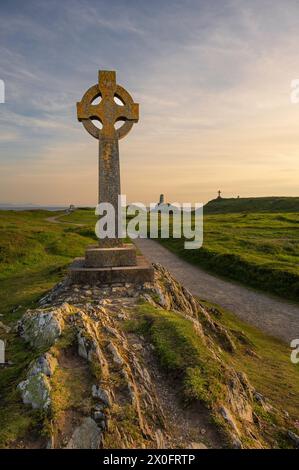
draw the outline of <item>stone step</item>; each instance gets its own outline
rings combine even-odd
[[[91,285],[98,284],[128,283],[141,284],[145,282],[152,282],[154,278],[154,270],[152,265],[141,255],[137,255],[136,260],[136,266],[100,267],[87,267],[85,264],[85,258],[76,258],[70,266],[69,268],[68,275],[71,283],[82,284],[87,284]]]
[[[99,267],[103,268],[108,267],[119,267],[132,266],[136,265],[137,261],[136,254],[136,247],[131,244],[125,244],[120,247],[108,247],[104,248],[97,245],[91,246],[86,249],[85,256],[85,266],[88,267],[98,268]]]

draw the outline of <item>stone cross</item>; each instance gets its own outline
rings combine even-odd
[[[99,182],[98,203],[102,202],[111,203],[116,211],[115,224],[116,236],[115,240],[106,241],[108,246],[113,246],[122,244],[118,233],[118,197],[121,193],[120,182],[119,151],[118,140],[126,136],[131,129],[134,123],[138,122],[139,116],[139,105],[135,103],[129,93],[122,87],[116,83],[116,71],[99,71],[98,84],[92,86],[85,93],[80,102],[77,103],[77,115],[78,119],[84,126],[88,133],[99,141]],[[96,127],[92,121],[94,119],[99,120],[103,128]],[[124,121],[124,123],[120,128],[116,129],[115,124],[119,121]],[[101,101],[97,104],[92,103],[99,97]],[[120,104],[116,103],[115,97],[122,103]]]
[[[221,197],[221,192],[222,191],[218,190],[218,199],[222,198]]]

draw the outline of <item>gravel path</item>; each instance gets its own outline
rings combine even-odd
[[[63,214],[61,215],[60,215],[48,217],[45,220],[48,222],[60,224],[68,224],[76,226],[84,226],[85,224],[69,222],[67,221],[63,221],[59,219],[67,214]]]
[[[210,301],[228,309],[242,319],[254,325],[270,335],[277,337],[289,343],[293,338],[299,338],[299,305],[284,300],[240,285],[229,280],[225,280],[210,274],[199,268],[181,259],[158,243],[150,239],[139,239],[134,242],[142,252],[150,261],[160,263],[166,267],[175,277],[179,281],[195,295],[199,296],[201,299]]]

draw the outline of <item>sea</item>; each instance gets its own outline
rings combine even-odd
[[[4,205],[0,205],[0,210],[9,210],[18,211],[37,210],[57,211],[61,210],[61,211],[65,210],[69,208],[69,206],[39,206],[31,205],[25,206],[27,205],[22,206],[14,205],[8,205],[2,204]]]

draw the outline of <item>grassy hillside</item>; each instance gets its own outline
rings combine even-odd
[[[204,214],[221,213],[251,212],[299,212],[299,197],[260,197],[256,198],[225,198],[210,200],[204,207]]]
[[[51,285],[60,278],[73,258],[83,254],[86,246],[95,239],[92,224],[82,227],[69,224],[57,224],[47,221],[47,217],[54,217],[62,214],[58,212],[51,212],[40,210],[18,212],[12,211],[0,211],[0,315],[11,315],[12,308],[21,305],[18,312],[22,311],[24,307],[34,300]],[[92,221],[92,213],[89,213],[89,221]]]
[[[169,249],[188,261],[211,271],[249,285],[272,292],[290,299],[299,300],[299,214],[293,213],[236,213],[234,214],[210,214],[204,216],[204,240],[202,248],[195,250],[184,250],[184,239],[161,239],[160,242]]]
[[[134,319],[127,322],[127,330],[140,333],[150,338],[161,365],[174,377],[179,378],[182,382],[182,388],[186,400],[191,397],[198,399],[210,407],[215,403],[221,394],[221,383],[223,379],[223,371],[218,371],[210,350],[198,338],[191,323],[184,317],[175,313],[156,308],[148,304],[140,304]],[[215,319],[231,333],[236,346],[236,351],[232,354],[223,349],[221,353],[223,362],[231,365],[239,371],[245,372],[254,387],[280,409],[287,411],[294,420],[298,420],[299,401],[298,392],[299,386],[298,365],[292,364],[289,358],[288,346],[279,340],[269,337],[254,327],[246,324],[229,312],[214,305],[201,301],[201,304],[215,312]],[[200,374],[196,373],[199,366]]]
[[[92,211],[78,211],[68,216],[62,216],[63,224],[53,224],[46,219],[60,214],[42,211],[14,212],[0,212],[0,313],[2,322],[13,327],[28,307],[34,307],[37,300],[63,276],[69,263],[75,256],[82,255],[86,246],[94,240],[93,230],[94,216]],[[268,336],[243,322],[227,312],[220,309],[221,313],[221,322],[232,330],[244,332],[254,346],[257,356],[245,354],[241,344],[233,358],[236,366],[246,371],[251,381],[259,390],[270,398],[274,405],[281,406],[297,419],[298,408],[298,375],[293,364],[289,360],[290,349],[286,345]],[[35,357],[33,350],[18,337],[13,329],[7,334],[0,328],[0,337],[6,339],[6,359],[13,363],[8,367],[0,370],[0,420],[1,424],[0,435],[0,448],[13,445],[16,440],[22,445],[20,441],[30,432],[34,441],[39,430],[39,424],[43,418],[39,413],[23,406],[16,388],[17,384],[23,379],[30,361]],[[197,354],[193,336],[191,337],[185,321],[171,313],[144,311],[140,305],[139,317],[143,316],[147,323],[144,334],[150,334],[161,360],[166,368],[170,367],[170,359],[175,361],[174,367],[181,356],[183,365],[187,367],[185,348],[193,354]],[[86,223],[83,227],[70,223]],[[224,231],[219,227],[216,237]],[[244,237],[250,227],[245,227]],[[283,228],[286,221],[279,221]],[[210,219],[210,231],[217,230],[212,228]],[[254,227],[252,219],[250,226]],[[262,227],[266,223],[261,221]],[[216,226],[220,223],[215,221]]]
[[[69,224],[55,224],[45,220],[49,217],[60,216],[60,212],[51,212],[39,210],[21,212],[7,211],[0,211],[0,321],[7,325],[14,325],[28,307],[34,307],[37,300],[57,282],[63,277],[68,265],[74,257],[82,255],[86,246],[95,239],[91,224],[83,227],[73,226]],[[5,407],[0,408],[0,448],[6,442],[13,440],[20,436],[27,430],[36,425],[40,418],[39,413],[33,413],[22,406],[16,387],[22,378],[26,368],[33,357],[33,351],[12,331],[6,334],[0,326],[0,338],[6,340],[6,360],[11,361],[12,365],[4,369],[0,369],[0,397],[5,397]],[[92,213],[89,213],[89,221],[92,222]]]
[[[254,287],[268,291],[293,300],[299,301],[299,213],[293,212],[253,212],[208,214],[205,210],[204,219],[204,244],[200,250],[184,250],[184,239],[177,239],[159,240],[162,244],[183,258],[210,271]],[[61,220],[76,223],[91,224],[94,220],[93,210],[79,210],[68,216],[62,217]],[[274,199],[272,198],[256,198],[256,202],[263,199]],[[281,198],[287,200],[292,200],[297,198]]]

